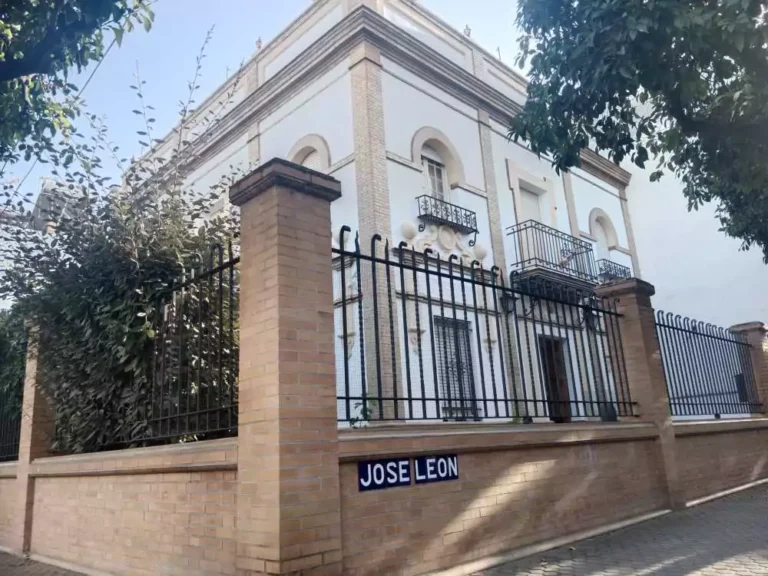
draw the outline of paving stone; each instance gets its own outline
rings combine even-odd
[[[768,489],[761,487],[627,528],[622,530],[506,564],[491,570],[478,573],[474,576],[490,576],[494,574],[508,574],[518,576],[539,576],[542,572],[548,576],[630,576],[635,575],[672,576],[768,576]]]

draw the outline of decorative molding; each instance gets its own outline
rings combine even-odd
[[[481,189],[462,181],[450,185],[450,189],[460,189],[478,196],[487,199],[488,195],[487,192]]]
[[[192,143],[190,153],[196,165],[202,163],[247,131],[249,126],[265,117],[312,82],[349,57],[357,45],[366,43],[376,47],[382,55],[415,74],[421,79],[438,87],[447,94],[475,108],[486,110],[490,117],[506,124],[522,109],[521,105],[461,67],[368,7],[360,6],[353,11],[252,93],[248,95],[219,120],[207,136]],[[624,187],[629,181],[629,174],[609,161],[591,152],[585,152],[586,163],[584,169]]]
[[[591,150],[586,149],[581,152],[581,168],[587,172],[612,183],[621,190],[629,185],[631,178],[631,174],[613,162],[601,156],[597,153]]]
[[[344,346],[344,342],[346,339],[346,354],[347,360],[351,359],[356,341],[356,333],[354,330],[346,331],[346,334],[340,334],[336,336],[342,343],[342,347]]]
[[[407,158],[403,157],[391,152],[386,152],[386,158],[389,160],[404,166],[418,172],[423,173],[423,165],[420,163],[416,163]]]
[[[446,168],[448,177],[448,182],[451,188],[456,187],[458,184],[466,181],[465,173],[463,163],[460,155],[457,149],[447,136],[441,131],[433,127],[425,126],[416,131],[411,142],[411,159],[414,164],[421,162],[423,147],[428,146],[434,149],[440,156]]]
[[[288,154],[288,160],[297,164],[302,164],[309,154],[316,151],[320,157],[320,171],[328,172],[331,165],[331,155],[329,147],[326,140],[321,136],[317,134],[309,134],[304,136],[296,142]]]
[[[589,228],[590,236],[595,240],[597,236],[595,231],[598,224],[601,225],[605,232],[609,250],[614,250],[619,246],[618,237],[614,224],[608,214],[602,209],[602,208],[596,207],[590,211],[588,222],[589,220]]]
[[[575,237],[580,237],[580,229],[576,212],[572,181],[570,172],[563,172],[562,177],[569,223],[571,234]]]
[[[413,221],[406,221],[401,224],[403,238],[407,245],[407,250],[412,248],[418,253],[423,254],[426,249],[430,249],[444,260],[448,260],[453,256],[458,256],[465,267],[471,267],[472,262],[476,260],[482,264],[488,253],[487,247],[481,243],[470,246],[469,235],[460,234],[447,225],[426,225],[421,232]]]
[[[340,160],[334,164],[330,166],[328,170],[328,174],[330,175],[340,170],[350,164],[354,162],[356,158],[356,155],[353,151],[353,153]]]

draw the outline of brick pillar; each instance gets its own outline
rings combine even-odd
[[[54,419],[51,407],[38,385],[40,379],[38,371],[38,347],[36,329],[28,327],[29,334],[23,395],[21,424],[16,484],[17,491],[12,516],[12,533],[9,541],[11,550],[18,554],[28,553],[30,546],[34,492],[34,479],[29,475],[31,461],[48,455],[54,433]]]
[[[354,48],[349,57],[350,76],[352,84],[353,118],[360,246],[363,254],[370,254],[372,237],[377,234],[391,243],[392,229],[389,188],[388,183],[382,84],[381,54],[376,46],[363,42]],[[383,266],[375,266],[375,275],[371,265],[365,262],[361,266],[361,277],[363,320],[362,332],[366,355],[366,377],[367,395],[375,397],[382,396],[385,400],[370,404],[371,419],[404,417],[404,406],[401,400],[396,408],[394,398],[403,398],[403,377],[398,346],[392,347],[389,333],[400,334],[397,312],[391,309],[384,288],[387,281]],[[385,258],[385,241],[376,243],[375,257]],[[373,295],[374,276],[378,287],[378,301],[374,304]],[[363,393],[360,389],[352,394]],[[367,5],[373,2],[361,2]]]
[[[732,326],[730,330],[734,333],[742,336],[751,347],[749,355],[757,393],[764,413],[768,410],[768,326],[761,322],[750,322]]]
[[[237,531],[237,575],[273,574],[334,575],[341,574],[341,534],[333,311],[330,202],[340,197],[340,183],[331,177],[276,158],[263,165],[231,187],[230,201],[241,208],[241,263],[238,500]]]
[[[653,423],[658,429],[659,464],[666,484],[669,506],[676,509],[684,507],[685,503],[682,494],[676,462],[675,438],[659,344],[655,328],[655,322],[651,299],[655,292],[654,285],[632,277],[632,279],[597,287],[596,295],[615,301],[619,318],[619,327],[628,381],[629,392],[640,420]]]

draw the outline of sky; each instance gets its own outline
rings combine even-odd
[[[89,111],[103,117],[111,139],[120,149],[119,156],[128,158],[141,152],[136,131],[142,130],[139,117],[131,113],[139,103],[130,87],[134,83],[137,66],[144,85],[145,102],[155,107],[156,137],[164,137],[178,120],[179,101],[188,97],[187,85],[195,73],[195,60],[209,29],[213,26],[213,36],[207,48],[196,100],[199,104],[256,51],[256,44],[260,37],[265,45],[311,4],[309,0],[217,0],[157,0],[153,6],[156,17],[152,30],[148,33],[140,28],[125,36],[122,45],[113,47],[91,79],[83,94]],[[512,66],[515,52],[514,29],[515,0],[423,0],[423,5],[460,31],[469,25],[473,40],[496,55],[500,49],[503,61]],[[41,178],[48,174],[46,166],[38,163],[20,187],[20,194],[39,192]],[[9,168],[6,177],[21,181],[29,169],[29,164],[21,163]],[[92,69],[73,77],[74,84],[82,86]],[[87,129],[85,121],[81,119],[77,125]],[[112,173],[117,180],[120,173],[115,167]]]

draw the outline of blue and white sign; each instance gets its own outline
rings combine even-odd
[[[412,484],[412,478],[418,484],[455,480],[459,479],[458,459],[457,455],[442,455],[440,456],[424,456],[413,458],[413,466],[410,458],[390,459],[358,462],[358,485],[360,491],[377,490],[401,486],[407,486]]]
[[[376,490],[411,484],[411,470],[410,459],[405,458],[403,459],[385,459],[373,461],[362,462],[358,462],[358,483],[360,491]]]
[[[458,459],[457,455],[446,455],[444,456],[425,456],[414,458],[414,474],[416,483],[420,484],[453,480],[459,479]]]

